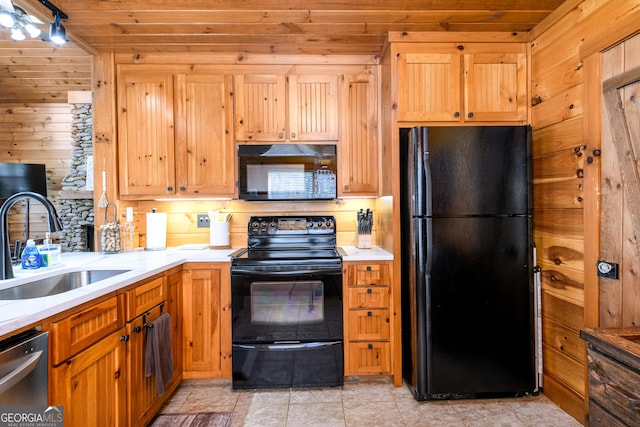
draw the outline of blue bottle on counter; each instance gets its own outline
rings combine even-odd
[[[21,260],[23,269],[37,269],[41,267],[42,261],[41,256],[37,248],[33,239],[28,239],[27,244],[22,254]]]

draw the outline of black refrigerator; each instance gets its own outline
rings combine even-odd
[[[494,126],[490,127],[417,127],[400,130],[401,171],[402,307],[403,377],[417,400],[427,400],[519,396],[537,393],[534,286],[531,213],[530,130],[529,126]]]

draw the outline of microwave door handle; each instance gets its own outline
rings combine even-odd
[[[9,373],[0,379],[0,395],[8,391],[33,371],[42,357],[43,352],[42,350],[32,354],[28,357],[14,369]]]

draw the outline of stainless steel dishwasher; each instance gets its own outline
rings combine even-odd
[[[0,406],[46,406],[48,402],[48,333],[35,330],[29,330],[0,342]]]

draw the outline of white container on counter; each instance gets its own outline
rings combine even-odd
[[[222,222],[210,222],[210,249],[222,249],[230,247],[229,238],[229,222],[224,221]]]

